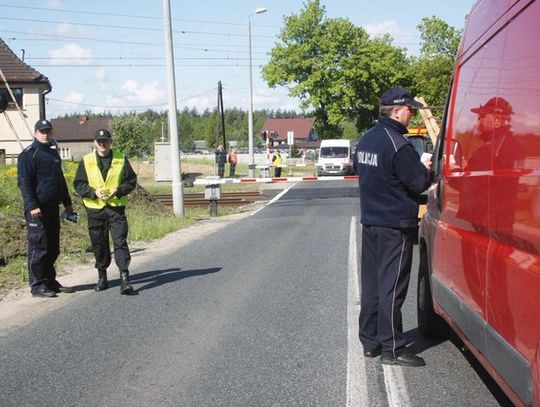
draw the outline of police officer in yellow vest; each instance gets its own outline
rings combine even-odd
[[[121,283],[121,294],[133,294],[133,288],[129,283],[129,273],[130,255],[127,242],[128,224],[125,214],[125,207],[127,203],[127,195],[136,187],[137,177],[126,157],[120,152],[111,149],[112,137],[108,129],[100,129],[95,133],[94,142],[96,151],[85,155],[79,165],[74,181],[75,190],[83,199],[83,203],[87,211],[89,234],[96,262],[95,266],[98,271],[98,282],[94,291],[101,291],[108,288],[107,269],[111,262],[111,258],[109,242],[109,230],[113,241],[115,262],[120,271]]]

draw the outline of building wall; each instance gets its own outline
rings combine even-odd
[[[59,151],[60,155],[63,160],[67,160],[80,161],[84,155],[88,153],[93,151],[93,146],[94,146],[92,141],[81,141],[79,142],[59,142]]]
[[[35,122],[40,119],[42,113],[40,109],[40,100],[42,92],[44,88],[37,85],[24,85],[23,88],[23,105],[21,107],[25,117],[24,120],[16,109],[10,109],[0,114],[0,149],[4,149],[7,157],[14,155],[18,155],[24,147],[28,146],[33,140],[33,130]],[[20,140],[20,144],[15,134],[5,116],[8,116]],[[28,125],[28,129],[25,124],[25,120]]]

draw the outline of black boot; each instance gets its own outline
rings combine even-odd
[[[98,270],[98,280],[97,284],[94,289],[97,293],[98,292],[108,289],[107,271],[105,270]]]
[[[120,290],[122,295],[132,294],[134,290],[133,291],[133,287],[129,284],[128,276],[129,278],[129,273],[128,271],[124,271],[120,273],[121,281],[121,285]]]

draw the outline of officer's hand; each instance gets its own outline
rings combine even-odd
[[[95,189],[95,194],[97,198],[104,200],[106,200],[108,196],[106,195],[108,194],[104,194],[102,189],[98,188],[99,189]]]
[[[115,197],[118,191],[116,188],[114,188],[109,190],[109,195],[107,199],[109,199]]]
[[[37,208],[30,210],[30,214],[33,218],[40,217],[41,217],[42,213],[40,208]]]

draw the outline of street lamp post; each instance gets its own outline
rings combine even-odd
[[[267,8],[261,7],[256,9],[254,13],[250,14],[248,17],[248,27],[249,49],[249,101],[248,124],[248,132],[249,154],[249,177],[254,177],[255,175],[254,145],[253,134],[253,95],[252,72],[252,57],[251,34],[251,22],[250,18],[254,15],[263,13],[267,11]]]

